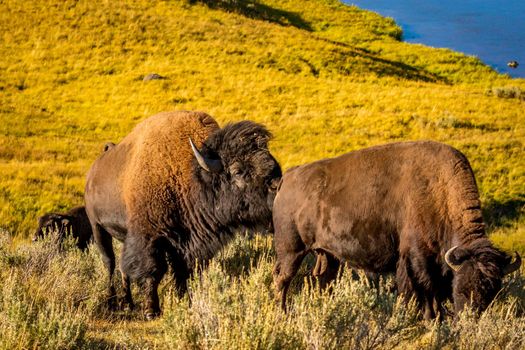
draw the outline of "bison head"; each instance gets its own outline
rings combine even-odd
[[[515,261],[511,262],[512,258],[506,254],[485,243],[484,246],[478,247],[464,248],[456,246],[448,250],[445,256],[445,260],[450,267],[454,270],[453,291],[453,296],[454,306],[456,314],[462,310],[465,305],[470,305],[478,312],[484,311],[491,303],[501,288],[503,276],[518,270],[521,264],[521,259],[517,252]]]
[[[268,150],[268,142],[271,137],[270,132],[261,125],[248,121],[244,121],[234,124],[229,124],[218,130],[207,139],[200,150],[189,140],[195,156],[194,169],[198,181],[202,186],[200,193],[200,200],[212,205],[215,210],[214,216],[224,225],[230,226],[242,226],[250,228],[268,228],[271,223],[271,212],[278,184],[282,175],[281,169],[278,163]]]
[[[65,234],[71,230],[72,226],[72,218],[66,215],[59,214],[53,213],[48,213],[38,218],[38,227],[33,236],[33,241],[36,241],[42,238],[46,235],[52,232],[56,233],[58,238],[62,238]]]

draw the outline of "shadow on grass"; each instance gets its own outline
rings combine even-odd
[[[343,61],[345,56],[350,56],[362,59],[364,64],[358,70],[363,73],[373,73],[380,77],[383,76],[395,76],[403,79],[428,82],[438,82],[448,84],[450,83],[447,79],[441,76],[431,73],[424,69],[418,68],[401,62],[381,58],[363,49],[359,49],[351,45],[344,43],[320,37],[317,37],[318,40],[344,48],[344,52],[335,52]],[[284,26],[291,26],[314,33],[314,31],[310,24],[301,18],[299,14],[292,12],[274,8],[260,3],[256,0],[187,0],[190,5],[198,3],[203,4],[212,9],[220,9],[226,11],[240,14],[249,18],[263,20],[278,24]],[[304,58],[299,58],[299,61],[307,66],[311,74],[317,77],[321,69]],[[353,74],[352,68],[343,68],[337,72],[347,75]],[[286,70],[281,67],[280,70]]]
[[[355,49],[356,55],[359,55],[371,61],[370,66],[370,70],[375,72],[379,77],[386,76],[395,76],[401,78],[426,82],[438,82],[446,84],[451,84],[448,80],[444,78],[420,68],[417,68],[402,62],[384,59],[367,53],[363,51],[359,51]]]
[[[160,328],[150,327],[152,321],[147,321],[143,315],[143,310],[139,309],[131,312],[113,311],[107,311],[103,314],[99,314],[92,323],[86,333],[79,345],[79,349],[113,349],[117,350],[122,349],[146,349],[153,348],[148,339],[143,339],[137,344],[137,339],[132,340],[128,338],[118,338],[120,332],[132,333],[137,332],[145,334],[144,328],[148,328],[147,335],[160,335]]]
[[[293,26],[308,31],[312,31],[312,27],[297,14],[292,12],[273,8],[254,0],[188,0],[189,4],[201,3],[213,9],[219,9],[240,14],[249,18],[263,20],[279,24],[285,26]]]
[[[514,199],[507,201],[496,201],[494,200],[484,204],[482,211],[484,220],[489,229],[491,228],[505,226],[509,224],[521,216],[525,214],[525,200],[520,198],[521,199]]]
[[[445,84],[451,84],[446,78],[430,72],[424,69],[415,67],[399,61],[390,60],[379,57],[375,55],[368,50],[361,48],[357,48],[351,45],[341,42],[319,37],[317,39],[350,51],[348,55],[361,58],[367,61],[367,72],[373,72],[379,76],[394,76],[410,80],[429,82],[437,82]]]

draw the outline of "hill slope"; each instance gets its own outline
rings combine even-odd
[[[126,2],[97,4],[84,1],[56,2],[45,6],[37,2],[3,2],[0,24],[3,34],[0,85],[2,127],[0,131],[1,221],[8,231],[26,236],[37,215],[46,211],[63,209],[81,201],[84,174],[106,140],[118,141],[140,120],[160,111],[178,109],[206,110],[220,121],[251,119],[267,124],[275,134],[274,152],[285,167],[391,140],[427,138],[449,142],[467,154],[476,170],[484,198],[489,201],[524,200],[523,150],[524,122],[523,101],[486,95],[491,88],[511,86],[524,89],[524,80],[511,80],[497,74],[476,59],[446,50],[406,44],[397,40],[401,31],[391,20],[332,1],[267,1],[226,1],[208,2],[218,8],[212,9],[205,2],[163,1]],[[153,72],[166,76],[167,80],[142,82],[141,77]]]

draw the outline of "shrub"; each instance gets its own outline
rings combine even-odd
[[[34,250],[29,253],[23,249],[15,252],[8,252],[8,240],[4,238],[1,244],[0,250],[3,256],[1,270],[2,287],[0,287],[0,349],[27,349],[31,348],[48,349],[69,349],[78,347],[83,342],[87,326],[87,316],[85,308],[74,306],[66,300],[59,298],[56,292],[62,290],[62,286],[56,283],[61,276],[56,273],[43,273],[45,269],[43,261],[47,256],[52,263],[56,258],[49,255],[49,250],[44,249],[40,251]]]
[[[525,92],[518,87],[498,87],[488,90],[487,94],[489,95],[493,95],[500,98],[512,99],[525,100]]]

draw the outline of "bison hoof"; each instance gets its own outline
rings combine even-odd
[[[107,302],[107,306],[109,311],[117,311],[118,309],[118,304],[116,296],[110,296],[112,297],[108,297]]]
[[[119,305],[119,309],[126,312],[130,312],[133,311],[134,307],[134,306],[133,302],[130,302],[126,300],[120,300]]]
[[[160,312],[158,311],[146,311],[145,316],[146,320],[151,321],[159,317],[160,316]]]

